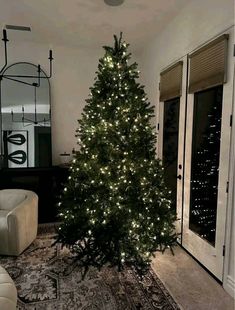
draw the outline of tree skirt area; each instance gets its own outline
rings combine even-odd
[[[180,309],[177,305],[155,273],[151,269],[141,280],[134,270],[128,268],[119,273],[115,268],[103,268],[100,272],[94,268],[90,268],[84,280],[81,279],[81,272],[76,263],[73,256],[67,248],[61,248],[60,244],[53,244],[56,239],[56,234],[49,231],[44,231],[39,234],[37,238],[26,251],[18,257],[0,257],[0,264],[7,270],[14,281],[18,292],[18,309],[41,310],[63,310],[67,309],[74,310],[78,309],[85,310],[118,310],[141,309],[147,310],[158,309],[165,310]]]

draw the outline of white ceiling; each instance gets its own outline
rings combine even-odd
[[[0,0],[0,25],[2,29],[5,24],[28,26],[32,27],[32,33],[23,33],[10,30],[8,32],[10,39],[19,40],[27,40],[52,44],[67,45],[75,47],[79,46],[96,47],[111,43],[113,34],[118,34],[123,30],[124,38],[127,42],[131,43],[132,49],[137,49],[141,47],[154,36],[165,27],[170,20],[175,17],[182,8],[190,0],[125,0],[124,4],[118,7],[106,6],[103,0]]]

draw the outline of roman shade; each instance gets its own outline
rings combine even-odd
[[[190,64],[189,77],[189,93],[197,92],[215,86],[223,84],[226,82],[227,53],[228,38],[228,34],[224,34],[200,49],[189,55]]]
[[[160,73],[160,101],[164,101],[181,96],[182,92],[182,71],[183,63],[184,62],[180,61],[175,64],[169,68]]]

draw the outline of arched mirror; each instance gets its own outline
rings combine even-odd
[[[50,96],[50,87],[49,80],[43,69],[40,70],[40,80],[38,77],[38,66],[30,63],[22,62],[8,66],[4,71],[2,80],[0,81],[1,93],[1,143],[2,165],[5,168],[45,167],[51,166],[51,129]]]

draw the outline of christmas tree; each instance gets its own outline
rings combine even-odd
[[[73,162],[70,168],[70,175],[59,204],[60,215],[62,222],[58,231],[58,241],[67,246],[75,253],[79,263],[87,270],[90,265],[100,268],[106,264],[117,266],[120,271],[125,264],[133,266],[140,272],[146,271],[151,260],[151,255],[156,251],[164,251],[167,247],[171,247],[175,244],[176,236],[174,229],[175,214],[171,207],[170,192],[164,184],[164,173],[161,163],[156,157],[155,147],[156,137],[150,122],[154,114],[154,109],[147,100],[144,88],[136,81],[139,76],[136,63],[128,64],[131,54],[127,52],[128,46],[121,38],[114,36],[115,42],[113,47],[104,47],[105,53],[104,57],[100,59],[94,85],[91,89],[91,93],[83,112],[76,135],[78,139],[79,150],[75,152]]]

